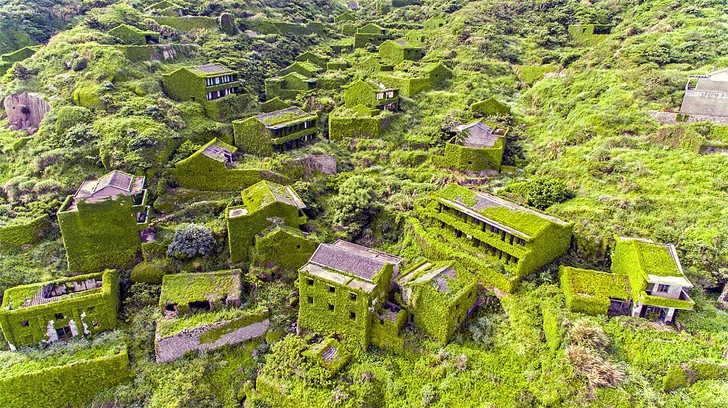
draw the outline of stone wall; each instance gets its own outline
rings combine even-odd
[[[191,329],[186,329],[178,333],[168,337],[160,338],[158,332],[155,338],[155,347],[156,361],[159,363],[172,361],[181,357],[186,353],[190,351],[213,350],[228,345],[235,344],[260,337],[267,331],[270,326],[270,320],[266,317],[264,320],[246,325],[228,333],[222,334],[213,341],[205,342],[203,336],[214,331],[225,330],[226,326],[233,326],[239,319],[229,320],[206,325],[199,326]]]
[[[38,129],[39,124],[52,107],[43,99],[40,94],[24,92],[19,94],[15,93],[5,98],[4,103],[4,108],[8,117],[9,126],[11,130],[27,130],[29,134],[34,134]]]

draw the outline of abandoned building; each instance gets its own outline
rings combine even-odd
[[[344,103],[347,108],[353,108],[359,105],[363,105],[370,108],[395,112],[399,110],[399,90],[395,88],[389,88],[380,84],[374,84],[362,80],[358,80],[344,87]]]
[[[728,69],[724,69],[705,75],[691,75],[685,87],[685,94],[679,114],[685,115],[694,116],[696,120],[705,120],[724,124],[728,123]]]
[[[421,60],[425,53],[421,47],[412,45],[404,39],[399,39],[397,40],[387,40],[380,45],[378,51],[379,57],[387,61],[393,65],[396,65],[406,60],[415,61]]]
[[[377,46],[388,39],[385,29],[373,23],[368,23],[360,27],[354,35],[354,48],[363,48],[369,45]]]
[[[388,336],[376,333],[386,327],[393,337],[397,336],[406,318],[406,311],[388,302],[387,298],[392,287],[392,279],[399,274],[399,268],[402,258],[355,244],[340,240],[332,244],[320,244],[307,263],[299,271],[298,285],[299,291],[299,308],[298,325],[300,329],[308,329],[325,335],[334,334],[342,336],[346,341],[366,348],[372,341],[377,345],[384,345]],[[385,326],[385,321],[390,324]]]
[[[571,268],[562,266],[560,270],[561,285],[566,296],[567,306],[571,311],[593,314],[628,315],[635,317],[643,317],[655,322],[672,323],[678,310],[692,310],[694,302],[687,293],[693,286],[686,278],[675,247],[671,244],[659,244],[647,239],[618,237],[612,257],[611,273],[592,270]]]
[[[159,43],[160,34],[156,32],[143,30],[133,26],[125,24],[121,24],[110,30],[109,29],[109,34],[117,39],[120,43],[130,45],[137,45],[154,44]]]
[[[226,208],[226,217],[231,261],[238,262],[251,259],[251,249],[254,248],[256,235],[266,230],[272,225],[285,225],[290,227],[297,228],[306,222],[306,216],[302,211],[306,206],[294,190],[290,187],[267,181],[261,181],[242,191],[243,205]],[[288,248],[289,251],[303,248]]]
[[[119,301],[119,275],[115,270],[80,276],[19,286],[5,290],[0,310],[0,327],[11,349],[34,345],[42,341],[51,342],[102,331],[113,330],[116,326]]]
[[[247,299],[243,299],[245,293],[252,292],[254,288],[246,286],[241,278],[241,270],[235,269],[215,272],[168,274],[163,279],[159,301],[162,317],[157,321],[155,337],[155,351],[156,361],[160,363],[172,361],[191,351],[200,350],[211,350],[227,345],[238,343],[262,336],[270,325],[267,309],[246,310],[240,309]],[[228,311],[222,317],[218,312],[224,310]]]
[[[430,337],[444,344],[450,340],[455,332],[462,324],[475,304],[477,288],[477,278],[457,263],[451,261],[441,262],[422,261],[396,279],[396,283],[399,289],[402,305],[410,312],[410,320],[414,322],[416,327]]]
[[[277,77],[271,78],[265,80],[266,97],[269,99],[277,98],[284,99],[294,99],[300,94],[313,90],[317,88],[317,79],[313,77],[309,77],[299,72],[293,71]]]
[[[449,167],[464,171],[470,171],[499,170],[502,162],[505,145],[506,129],[498,128],[494,129],[483,121],[477,121],[466,125],[456,125],[450,133],[454,136],[446,143],[445,152],[445,164]]]
[[[322,69],[326,69],[329,59],[328,57],[319,55],[311,51],[307,51],[295,57],[295,61],[302,62],[308,62],[314,64]]]
[[[315,139],[318,132],[318,117],[314,114],[307,113],[295,107],[258,115],[242,120],[233,121],[235,145],[245,153],[265,156],[277,152],[281,152],[301,147]]]
[[[162,83],[165,92],[174,99],[182,101],[196,101],[202,104],[208,116],[214,119],[218,118],[220,114],[219,100],[229,95],[235,95],[241,93],[242,89],[238,73],[218,64],[208,64],[191,67],[182,67],[170,73],[162,75]]]
[[[473,191],[454,183],[434,194],[431,201],[422,211],[422,232],[418,243],[438,259],[451,259],[464,265],[479,278],[507,292],[511,292],[519,280],[566,253],[570,245],[573,224],[522,206],[491,194]]]
[[[149,214],[150,208],[147,204],[147,191],[144,187],[145,178],[118,171],[113,171],[98,179],[83,182],[74,195],[68,196],[58,211],[57,215],[67,256],[69,270],[79,272],[92,272],[109,268],[113,269],[130,267],[135,263],[142,241],[142,232],[149,227]]]

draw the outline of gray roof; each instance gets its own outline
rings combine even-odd
[[[383,252],[371,249],[355,244],[340,240],[333,244],[320,244],[308,262],[317,264],[323,267],[332,269],[361,278],[372,283],[374,276],[384,268],[387,264],[398,265],[403,259]]]
[[[711,116],[728,117],[728,69],[724,69],[707,75],[699,75],[691,76],[691,80],[696,82],[694,87],[689,86],[687,87],[680,113],[686,114]]]
[[[212,73],[221,73],[230,71],[229,69],[221,65],[215,64],[208,64],[204,65],[196,66],[194,68],[197,70],[202,72],[211,74]]]
[[[226,156],[232,156],[232,153],[227,149],[223,147],[216,144],[212,144],[203,150],[202,154],[217,161],[223,162],[227,162]]]
[[[82,200],[92,202],[107,198],[112,198],[122,195],[134,195],[142,191],[145,179],[144,177],[138,177],[119,171],[113,171],[96,180],[84,181],[74,195],[75,200]]]
[[[481,121],[479,121],[466,125],[460,125],[455,128],[456,132],[464,132],[468,135],[463,139],[462,144],[464,146],[478,148],[488,148],[493,147],[496,142],[501,136],[495,133],[491,127]]]

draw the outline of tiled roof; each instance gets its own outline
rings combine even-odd
[[[232,152],[225,148],[216,144],[213,144],[208,146],[203,150],[202,154],[217,161],[223,162],[227,162],[226,156],[230,157],[232,156]]]
[[[220,74],[231,71],[228,68],[218,64],[208,64],[204,65],[194,66],[194,70],[207,74],[213,74],[220,73]]]
[[[334,244],[321,244],[314,253],[309,262],[317,264],[324,267],[356,276],[371,282],[375,275],[383,269],[388,264],[398,265],[402,260],[398,257],[351,243],[343,241],[338,241]]]
[[[73,197],[77,200],[91,201],[92,202],[107,198],[111,198],[122,195],[134,195],[142,191],[145,179],[144,177],[138,177],[119,171],[113,171],[96,180],[85,181],[79,188]]]
[[[464,146],[478,148],[488,148],[493,147],[496,142],[501,136],[494,133],[493,129],[489,126],[481,121],[480,121],[465,125],[461,125],[454,128],[458,132],[465,132],[468,136],[463,139],[462,143]]]

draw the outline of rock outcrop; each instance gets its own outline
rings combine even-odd
[[[30,134],[34,134],[38,129],[39,124],[52,107],[46,102],[40,94],[24,92],[19,94],[15,93],[5,98],[4,103],[4,108],[7,114],[10,129],[15,130],[26,130]]]

